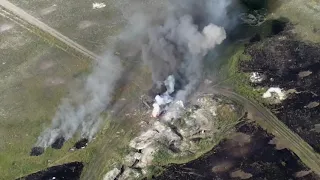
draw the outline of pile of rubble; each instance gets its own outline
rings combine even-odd
[[[160,150],[166,150],[173,158],[176,157],[182,158],[196,153],[201,150],[199,143],[201,140],[205,140],[214,144],[218,136],[225,135],[226,131],[226,127],[237,119],[223,119],[219,112],[219,108],[225,108],[229,110],[228,112],[236,114],[235,107],[232,103],[227,103],[221,98],[209,95],[197,99],[195,103],[186,109],[180,102],[174,102],[170,105],[174,106],[179,113],[174,112],[175,116],[170,115],[172,109],[167,111],[157,119],[153,118],[151,119],[149,128],[131,141],[129,145],[132,150],[124,159],[121,168],[117,167],[110,171],[104,176],[104,180],[123,179],[136,179],[145,176],[148,172],[148,167],[152,166],[154,157]],[[168,118],[169,115],[172,118]]]

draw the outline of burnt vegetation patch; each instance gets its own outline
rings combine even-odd
[[[319,73],[320,69],[320,45],[297,41],[289,34],[283,34],[285,35],[274,36],[259,42],[250,44],[246,48],[245,53],[251,56],[252,60],[240,63],[240,69],[244,72],[259,72],[268,76],[268,78],[264,83],[264,85],[271,86],[276,86],[281,84],[281,86],[288,89],[295,88],[299,91],[311,89],[314,90],[319,91],[320,87],[317,83],[316,79],[318,79],[320,75]],[[313,73],[309,76],[302,78],[298,74],[304,71],[309,71]]]
[[[54,149],[61,149],[62,148],[65,141],[65,138],[64,137],[61,137],[57,138],[53,144],[50,146]]]
[[[320,110],[318,102],[320,102],[320,97],[308,92],[302,92],[304,93],[294,94],[290,95],[288,98],[279,105],[271,106],[278,118],[288,125],[291,129],[297,133],[307,142],[318,152],[320,152],[320,132],[316,128],[317,125],[320,124]],[[316,105],[312,106],[313,102]]]
[[[270,143],[274,137],[259,127],[254,124],[248,124],[244,123],[237,126],[237,132],[232,135],[228,139],[221,142],[209,152],[198,159],[182,165],[171,165],[162,175],[153,178],[158,180],[183,179],[206,179],[210,180],[215,179],[227,180],[232,179],[249,179],[262,180],[266,179],[281,180],[295,179],[308,180],[318,179],[315,175],[310,172],[298,177],[299,172],[308,172],[308,170],[293,153],[286,149],[277,150],[274,144]]]
[[[77,142],[76,143],[74,146],[76,149],[81,149],[85,148],[88,144],[88,142],[89,142],[87,138],[84,138],[82,139]]]
[[[281,120],[292,130],[297,133],[318,152],[320,152],[320,134],[319,129],[315,128],[320,125],[320,108],[319,104],[320,100],[320,87],[319,83],[320,75],[320,44],[299,41],[295,36],[290,29],[284,27],[284,31],[279,34],[257,42],[252,42],[246,46],[245,53],[251,56],[251,61],[241,62],[240,65],[240,70],[243,72],[258,72],[267,76],[267,78],[261,83],[251,85],[257,87],[279,87],[290,91],[286,99],[280,104],[273,104],[275,105],[266,104],[276,115]],[[282,29],[281,25],[275,25],[277,29]]]
[[[269,4],[268,0],[240,0],[241,4],[242,4],[248,8],[248,9],[255,10],[266,8],[268,8],[268,2]]]
[[[76,180],[80,179],[80,176],[84,166],[82,162],[73,162],[69,163],[57,166],[50,167],[50,168],[37,172],[24,177],[19,178],[16,180]]]
[[[39,156],[43,154],[45,149],[42,147],[34,147],[31,149],[30,156]]]
[[[287,26],[288,20],[284,18],[280,18],[280,19],[271,20],[271,26],[272,34],[275,35],[279,34],[284,31]]]

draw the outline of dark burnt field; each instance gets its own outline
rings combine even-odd
[[[182,165],[171,165],[162,175],[153,178],[157,180],[174,180],[178,179],[185,180],[205,180],[207,179],[214,180],[245,179],[264,180],[292,180],[296,179],[303,180],[315,180],[318,178],[307,169],[301,162],[297,156],[290,151],[279,146],[274,145],[274,140],[273,136],[254,124],[244,124],[244,123],[237,126],[236,131],[230,138],[222,142],[209,152],[198,159]]]
[[[259,87],[279,87],[291,92],[287,95],[287,99],[278,104],[266,104],[266,106],[272,110],[274,114],[292,130],[298,134],[318,152],[320,152],[320,133],[319,129],[320,121],[320,108],[319,104],[320,100],[320,85],[319,81],[320,75],[320,44],[316,44],[308,42],[302,42],[297,39],[292,29],[287,25],[282,32],[271,37],[251,43],[246,48],[245,53],[251,55],[252,61],[242,62],[240,66],[241,71],[246,72],[258,72],[267,76],[266,80],[258,84],[252,84],[252,86]]]
[[[17,180],[76,180],[80,179],[80,176],[84,166],[83,167],[83,163],[79,162],[70,162],[72,163],[62,164],[64,165],[54,166],[49,168],[45,170],[40,171],[29,175],[25,177],[18,178]]]

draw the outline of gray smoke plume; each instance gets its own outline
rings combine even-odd
[[[155,86],[160,86],[169,75],[173,75],[180,82],[181,86],[175,97],[176,102],[184,101],[196,88],[202,75],[202,60],[207,53],[226,38],[226,31],[232,27],[235,17],[228,11],[228,7],[235,2],[231,0],[119,0],[117,2],[127,24],[122,33],[114,39],[112,51],[113,49],[119,57],[115,56],[113,51],[107,54],[104,61],[98,62],[94,67],[92,74],[86,79],[85,84],[82,88],[73,90],[71,97],[63,99],[52,121],[51,127],[43,132],[39,137],[36,146],[45,148],[51,145],[57,138],[62,137],[66,140],[70,139],[79,129],[83,137],[91,139],[97,131],[101,121],[99,117],[102,111],[106,109],[108,105],[115,85],[121,74],[121,68],[120,59],[133,62],[137,59],[141,59],[149,68],[152,73],[152,78]]]
[[[129,32],[120,37],[119,46],[123,47],[120,53],[128,57],[141,53],[141,58],[151,71],[154,87],[160,88],[166,78],[172,75],[180,82],[180,88],[176,93],[174,101],[167,108],[167,112],[164,119],[168,120],[178,117],[183,104],[197,87],[202,77],[203,62],[202,61],[207,53],[226,38],[226,32],[234,27],[236,20],[236,13],[237,9],[232,8],[232,12],[228,8],[237,6],[236,2],[231,0],[174,0],[162,1],[158,4],[151,0],[149,1],[128,1],[130,5],[125,7],[123,11],[128,20],[129,24],[127,28]],[[156,100],[154,109],[153,116],[160,113],[154,113],[160,111],[160,104],[156,101],[162,96],[156,96]]]
[[[189,94],[193,91],[202,75],[202,60],[208,51],[212,49],[226,38],[226,33],[224,28],[229,29],[234,21],[235,17],[229,14],[227,8],[233,4],[233,0],[177,0],[161,1],[162,3],[158,4],[153,1],[139,1],[127,1],[131,6],[127,6],[123,11],[128,20],[129,24],[126,28],[128,31],[119,37],[120,54],[129,57],[141,53],[141,58],[151,71],[154,84],[159,87],[168,76],[172,74],[180,81],[183,82],[183,88],[177,93],[176,98],[184,101]]]
[[[81,136],[90,140],[97,131],[99,124],[101,121],[99,116],[107,107],[110,101],[114,87],[122,72],[121,62],[119,58],[110,52],[105,55],[103,60],[94,65],[93,71],[86,79],[83,87],[77,90],[75,88],[71,93],[71,97],[63,99],[54,117],[53,116],[51,127],[45,130],[38,138],[36,146],[45,148],[51,145],[58,137],[62,137],[66,140],[70,139],[75,134],[77,130],[81,130]]]

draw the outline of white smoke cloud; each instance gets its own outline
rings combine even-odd
[[[222,41],[226,39],[226,33],[224,29],[224,28],[219,27],[213,24],[208,24],[203,30],[204,42],[203,49],[207,50],[206,51],[213,48],[217,45],[222,43]]]
[[[141,58],[150,69],[152,73],[152,78],[156,87],[159,87],[168,76],[172,74],[177,78],[177,80],[183,82],[183,87],[177,95],[178,100],[185,100],[188,95],[194,90],[202,75],[202,59],[207,53],[226,38],[226,31],[223,29],[231,27],[234,17],[232,13],[228,13],[228,7],[234,2],[231,0],[200,0],[196,1],[192,0],[174,0],[162,1],[158,4],[151,0],[147,1],[142,1],[137,0],[133,1],[127,1],[130,5],[123,9],[123,13],[129,23],[126,28],[127,30],[120,38],[120,43],[118,45],[122,54],[127,57],[139,55],[141,52]]]
[[[166,91],[162,94],[160,95],[156,95],[154,105],[153,103],[153,107],[152,116],[154,117],[158,117],[161,113],[163,110],[164,109],[160,106],[166,106],[166,105],[171,103],[174,100],[172,96],[171,95],[175,90],[175,79],[173,75],[171,75],[167,77],[167,78],[164,82],[164,83],[166,87]]]
[[[183,103],[186,99],[188,95],[192,93],[193,89],[196,89],[198,83],[201,76],[201,67],[200,67],[202,59],[207,53],[211,49],[213,49],[216,45],[221,44],[226,37],[226,33],[224,29],[213,24],[210,24],[205,27],[204,28],[202,33],[197,30],[192,22],[191,17],[187,16],[183,16],[181,19],[182,22],[176,32],[183,37],[178,38],[183,40],[188,47],[186,56],[188,56],[182,64],[185,65],[184,70],[185,76],[189,83],[185,85],[182,89],[177,92],[176,98],[176,102],[172,105],[167,108],[169,113],[174,117],[178,116],[178,112],[172,112],[179,110],[180,104],[182,103],[176,103],[180,101]],[[153,104],[154,109],[152,113],[153,117],[157,117],[161,111],[161,106],[169,104],[172,102],[170,94],[173,93],[174,91],[174,83],[168,86],[170,81],[174,81],[174,77],[171,75],[163,82],[166,86],[167,90],[165,93],[160,96],[158,94],[155,98],[155,104]],[[182,34],[181,30],[186,31],[187,29],[187,33]],[[181,71],[181,67],[177,70]],[[169,116],[167,114],[166,118]],[[169,94],[168,92],[172,92]]]

